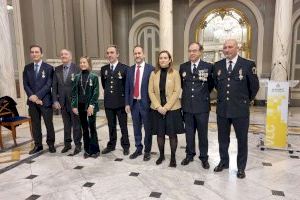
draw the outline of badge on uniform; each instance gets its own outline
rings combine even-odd
[[[121,79],[122,79],[122,76],[120,70],[118,73],[118,78]]]
[[[252,69],[252,73],[254,74],[258,74],[257,73],[256,67],[253,67]]]
[[[74,73],[72,73],[71,76],[71,81],[74,81]]]
[[[208,71],[206,70],[200,70],[198,71],[199,75],[199,80],[203,81],[207,81],[208,73]]]
[[[105,71],[105,76],[109,75],[108,74],[108,71],[106,69]]]
[[[92,80],[90,78],[89,85],[92,86],[93,86]]]
[[[186,76],[186,72],[183,72],[182,75],[182,77],[185,77]]]
[[[217,73],[218,76],[222,75],[221,74],[221,70],[219,69]]]
[[[42,78],[45,78],[45,71],[43,69],[42,74]]]
[[[239,79],[242,80],[243,78],[243,73],[241,68],[239,71]]]

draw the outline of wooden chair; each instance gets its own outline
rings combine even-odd
[[[10,130],[11,130],[12,135],[14,142],[15,145],[17,145],[16,138],[16,127],[24,123],[29,123],[29,125],[31,136],[33,139],[32,131],[31,118],[22,116],[14,116],[16,115],[12,112],[10,110],[8,107],[8,103],[6,102],[2,103],[0,106],[0,145],[1,149],[3,149],[2,134],[2,126]]]

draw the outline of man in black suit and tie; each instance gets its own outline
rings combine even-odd
[[[151,72],[155,69],[150,65],[145,63],[144,58],[144,54],[142,46],[135,46],[133,53],[134,53],[135,65],[128,68],[126,80],[125,97],[125,102],[126,106],[125,109],[127,113],[131,112],[133,124],[135,141],[136,151],[130,155],[129,159],[134,159],[142,154],[143,146],[141,142],[142,140],[142,124],[144,124],[145,135],[144,140],[145,149],[144,150],[144,161],[149,161],[151,157],[152,136],[151,132],[150,121],[150,100],[148,92],[148,87],[149,79]]]
[[[214,87],[214,83],[212,73],[213,71],[212,64],[206,62],[200,59],[203,51],[203,46],[198,43],[194,42],[189,45],[188,51],[189,55],[189,62],[183,63],[180,67],[180,73],[182,84],[182,98],[181,100],[185,123],[186,135],[186,158],[180,163],[183,165],[188,165],[193,159],[196,154],[195,149],[195,133],[197,129],[198,135],[198,139],[200,155],[199,158],[202,163],[202,167],[205,169],[209,169],[210,166],[208,160],[208,126],[210,107],[210,93]]]
[[[52,66],[42,61],[42,48],[38,45],[32,45],[30,48],[30,55],[33,62],[29,64],[24,67],[23,76],[23,81],[24,89],[28,97],[27,103],[29,107],[29,114],[31,118],[32,122],[32,127],[35,146],[28,154],[33,154],[43,150],[42,139],[41,120],[41,116],[43,116],[47,132],[47,139],[46,141],[49,147],[49,152],[53,153],[57,152],[54,146],[55,140],[55,134],[53,125],[53,121],[52,98],[51,91],[53,76],[53,71],[54,71]]]
[[[257,75],[255,62],[243,58],[238,55],[238,50],[239,50],[237,41],[233,39],[225,40],[223,47],[223,52],[226,58],[215,63],[214,72],[215,85],[218,93],[217,100],[217,111],[216,109],[217,116],[218,136],[220,160],[219,164],[215,167],[214,171],[219,172],[225,169],[229,168],[229,160],[228,149],[230,142],[230,135],[231,125],[233,125],[236,135],[238,145],[237,164],[238,169],[237,174],[237,178],[245,178],[245,173],[248,151],[248,139],[249,117],[250,113],[249,108],[250,103],[255,97],[259,88],[259,83]]]
[[[106,54],[109,64],[102,67],[101,70],[101,80],[102,86],[104,90],[104,104],[106,116],[108,121],[109,133],[109,141],[106,148],[102,150],[103,155],[115,150],[117,140],[116,119],[117,117],[118,119],[121,130],[122,135],[121,140],[121,145],[123,149],[123,154],[128,156],[130,145],[128,136],[127,121],[127,114],[125,111],[125,87],[127,70],[128,66],[119,62],[118,59],[119,55],[119,51],[116,45],[112,45],[107,48]]]
[[[81,150],[81,142],[82,134],[80,125],[79,116],[74,114],[71,107],[71,100],[72,84],[74,80],[75,75],[81,71],[72,61],[72,53],[66,49],[62,49],[60,53],[61,60],[63,64],[55,68],[55,71],[53,77],[53,91],[52,89],[53,107],[56,109],[61,111],[64,127],[64,147],[60,153],[64,153],[70,150],[72,146],[71,145],[72,140],[71,135],[71,130],[73,127],[73,136],[75,147],[73,154],[74,155],[78,154]]]

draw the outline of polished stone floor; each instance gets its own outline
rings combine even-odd
[[[54,121],[56,133],[56,139],[57,153],[51,155],[47,150],[46,144],[42,153],[31,156],[27,152],[33,147],[30,138],[29,128],[25,125],[18,127],[17,134],[18,147],[14,147],[9,131],[4,131],[3,136],[5,148],[0,151],[0,200],[42,199],[69,200],[78,199],[91,200],[95,199],[116,200],[123,199],[130,200],[149,199],[182,200],[196,199],[211,200],[243,200],[300,199],[300,121],[300,108],[290,108],[289,127],[289,141],[292,152],[277,150],[261,150],[258,146],[264,127],[264,118],[265,112],[264,108],[251,108],[251,125],[249,133],[249,157],[246,172],[247,177],[241,180],[236,178],[236,141],[234,131],[231,135],[230,156],[230,168],[219,173],[214,173],[213,168],[219,162],[217,135],[214,108],[210,115],[209,134],[209,161],[212,167],[208,170],[204,170],[201,166],[200,160],[196,159],[187,166],[181,166],[180,162],[185,156],[185,135],[179,135],[179,141],[177,151],[177,168],[168,168],[170,156],[169,140],[166,140],[166,159],[162,165],[157,166],[155,162],[158,157],[158,150],[155,136],[153,139],[152,157],[150,161],[144,162],[141,156],[134,160],[130,160],[128,156],[124,156],[118,140],[117,148],[113,153],[102,155],[96,159],[92,158],[84,159],[82,154],[70,157],[70,153],[60,154],[63,145],[63,126],[60,116],[55,116]],[[108,130],[103,112],[100,112],[97,121],[100,148],[104,148],[108,139]],[[135,151],[132,124],[129,119],[128,127],[130,132],[131,152]],[[117,133],[120,137],[120,129]]]

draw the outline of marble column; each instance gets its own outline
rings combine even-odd
[[[160,0],[160,28],[159,26],[160,32],[160,49],[163,50],[168,50],[171,54],[173,57],[173,9],[172,0]]]
[[[292,33],[292,18],[293,4],[293,0],[276,0],[275,13],[274,28],[273,43],[272,64],[271,79],[278,81],[283,81],[287,80],[289,73],[290,56],[291,48],[290,48],[292,36],[291,31]]]
[[[7,4],[6,0],[0,0],[0,97],[3,96],[9,96],[15,99],[16,101],[16,86],[14,74],[13,60],[12,53],[11,34],[9,26],[9,22],[7,10]]]

